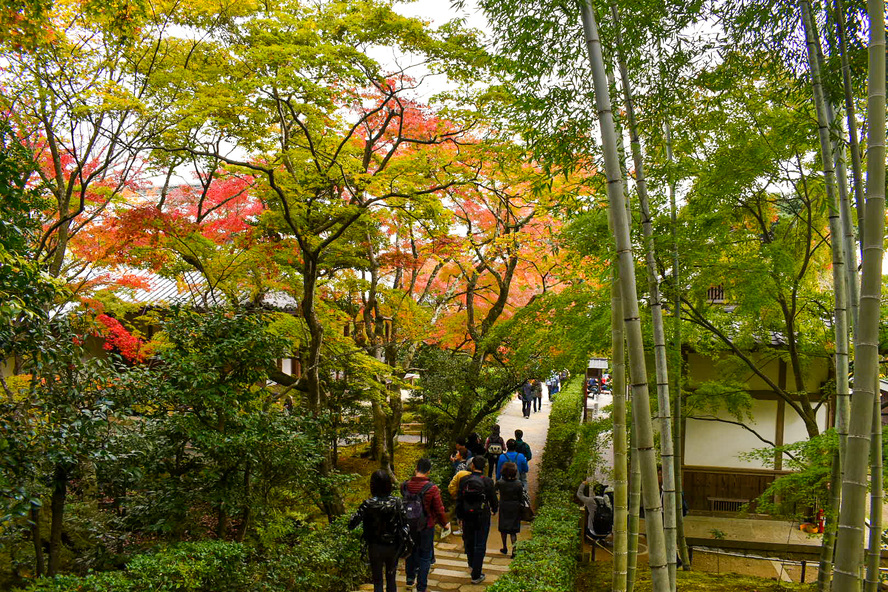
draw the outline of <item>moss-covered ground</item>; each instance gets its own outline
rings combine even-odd
[[[727,573],[717,573],[697,571],[678,571],[677,590],[681,592],[795,592],[813,592],[816,588],[816,584],[812,583],[803,584],[783,582],[778,580]],[[581,564],[577,579],[576,592],[607,592],[611,590],[611,563],[599,561]],[[649,571],[640,569],[639,578],[635,587],[635,592],[651,592],[652,588]]]
[[[357,507],[362,501],[370,496],[369,489],[370,476],[379,466],[378,461],[367,459],[367,452],[368,444],[364,443],[339,448],[338,469],[340,473],[356,475],[347,487],[342,488],[348,510]],[[426,445],[402,442],[397,445],[394,464],[397,478],[402,481],[412,476],[416,461],[427,454]]]

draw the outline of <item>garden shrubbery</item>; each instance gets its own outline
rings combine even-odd
[[[543,454],[539,481],[540,487],[538,515],[533,524],[533,535],[530,540],[519,543],[517,555],[508,572],[490,587],[490,592],[554,592],[574,589],[580,545],[580,518],[582,510],[573,500],[575,484],[569,476],[576,471],[571,468],[578,463],[588,464],[588,455],[576,455],[576,445],[581,429],[580,423],[583,400],[582,381],[574,380],[565,387],[555,399],[550,416],[550,425]]]
[[[341,519],[326,528],[316,529],[301,527],[288,533],[266,546],[252,547],[232,542],[210,541],[177,544],[162,548],[157,553],[134,556],[124,571],[104,572],[81,577],[69,576],[41,579],[26,588],[25,592],[334,592],[356,589],[366,578],[366,564],[363,558],[358,532],[348,532],[345,519]]]

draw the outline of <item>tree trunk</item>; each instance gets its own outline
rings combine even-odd
[[[386,434],[386,419],[385,414],[382,409],[382,404],[376,400],[371,400],[371,412],[373,420],[374,432],[370,442],[369,457],[372,460],[380,460],[383,456],[385,452]]]
[[[251,462],[247,461],[244,473],[244,502],[241,515],[242,519],[241,523],[236,533],[235,538],[236,542],[243,542],[252,516],[251,491]]]
[[[42,539],[40,532],[41,514],[41,509],[39,505],[32,504],[30,508],[31,530],[31,536],[35,554],[35,576],[39,578],[43,576],[45,571],[45,566]]]
[[[627,334],[635,418],[640,464],[644,482],[642,489],[645,507],[647,541],[649,548],[649,562],[654,592],[665,592],[670,590],[663,524],[663,513],[660,501],[652,422],[651,418],[644,347],[635,277],[635,269],[621,174],[606,72],[594,10],[590,0],[581,3],[582,19],[591,68],[604,150],[609,205],[613,213],[616,248],[618,253],[623,312]]]
[[[309,331],[309,342],[304,367],[309,412],[316,415],[322,411],[326,401],[320,379],[320,370],[321,350],[323,342],[324,329],[318,317],[315,307],[317,281],[319,272],[315,253],[303,248],[303,298],[299,308]],[[330,521],[346,512],[340,492],[332,485],[329,490],[321,493],[321,507]],[[322,477],[327,477],[332,473],[335,462],[333,456],[335,448],[331,446],[325,453],[323,461],[316,467]]]
[[[215,534],[217,539],[224,540],[228,534],[229,522],[229,516],[227,511],[223,505],[220,505],[217,509],[216,513],[217,521]]]
[[[50,578],[57,575],[60,565],[61,538],[63,527],[64,508],[66,503],[68,474],[66,469],[62,465],[56,464],[54,471],[51,496],[51,523],[49,549],[49,562],[47,574]]]
[[[843,482],[833,590],[837,592],[855,592],[860,589],[860,571],[863,566],[863,532],[867,469],[875,397],[878,392],[879,364],[878,350],[883,246],[885,226],[885,39],[885,6],[883,0],[868,0],[867,7],[870,23],[867,120],[868,118],[866,212],[864,219],[861,294],[859,314],[860,325],[855,341],[855,374]]]
[[[610,6],[616,28],[617,51],[629,127],[632,154],[645,243],[645,255],[653,329],[658,408],[660,421],[660,436],[663,484],[665,549],[671,591],[676,589],[676,507],[674,461],[666,342],[662,310],[661,296],[656,268],[656,258],[643,158],[634,108],[634,101],[620,32],[621,22],[617,6],[612,1]]]
[[[389,456],[389,470],[394,476],[395,474],[397,435],[400,429],[403,412],[403,404],[400,389],[393,384],[389,392],[389,402],[390,414],[386,419],[386,446]]]
[[[612,279],[611,290],[612,363],[613,423],[613,437],[614,465],[613,469],[614,487],[614,552],[612,586],[613,592],[623,592],[627,589],[628,561],[628,497],[627,428],[625,357],[623,319],[619,280],[616,276],[616,266],[614,266],[615,275]]]
[[[882,481],[883,475],[881,405],[878,388],[876,392],[873,419],[871,453],[872,458],[871,465],[870,522],[866,574],[864,592],[878,592],[880,580],[880,566],[883,523],[883,485]]]

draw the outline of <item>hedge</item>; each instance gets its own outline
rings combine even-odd
[[[508,571],[489,588],[489,592],[560,592],[574,590],[581,542],[580,523],[582,508],[573,501],[576,483],[572,483],[570,475],[575,472],[574,464],[588,463],[588,455],[576,455],[578,438],[581,431],[580,421],[583,402],[582,381],[573,379],[555,398],[550,415],[550,423],[541,463],[538,513],[533,525],[531,539],[518,544],[516,556]]]

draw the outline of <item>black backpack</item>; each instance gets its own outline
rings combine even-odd
[[[485,486],[483,478],[479,473],[473,473],[464,477],[460,482],[459,492],[460,512],[460,517],[464,519],[472,517],[484,515],[488,510],[488,506],[485,491]]]
[[[593,520],[593,528],[596,534],[601,535],[607,535],[613,530],[614,515],[613,508],[608,497],[604,496],[595,496],[596,508]]]
[[[410,493],[407,487],[407,482],[403,482],[401,489],[402,495],[406,513],[407,521],[411,534],[419,533],[427,528],[428,516],[425,510],[424,497],[434,484],[428,481],[418,493]]]
[[[401,501],[396,498],[391,498],[392,502],[385,505],[372,507],[365,513],[364,528],[364,538],[370,542],[392,545],[402,544],[407,536],[407,526],[403,519],[403,507]]]

